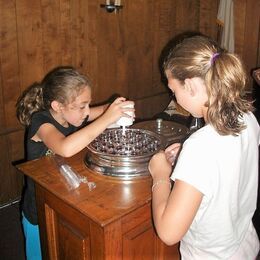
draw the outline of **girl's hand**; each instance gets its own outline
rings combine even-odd
[[[149,163],[148,168],[154,180],[159,179],[157,180],[168,179],[172,171],[172,166],[167,159],[166,154],[164,151],[160,151],[152,157]]]
[[[166,148],[165,151],[167,161],[172,165],[174,164],[181,148],[181,144],[179,143],[175,143],[171,145]]]
[[[125,101],[127,100],[123,97],[119,97],[108,107],[103,116],[103,118],[107,120],[109,124],[115,123],[119,118],[123,116],[126,117],[133,117],[135,116],[134,102],[132,101]],[[128,115],[127,112],[132,112],[130,113],[134,115],[132,116]],[[126,107],[130,105],[134,106],[132,107]]]

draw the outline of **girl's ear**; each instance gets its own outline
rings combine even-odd
[[[195,96],[195,95],[197,91],[196,84],[193,84],[196,82],[193,82],[193,78],[189,79],[191,78],[186,78],[184,81],[185,89],[189,92],[192,97]]]
[[[51,108],[56,112],[60,112],[61,110],[62,104],[59,102],[55,100],[51,102]]]

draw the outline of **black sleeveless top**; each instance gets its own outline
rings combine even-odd
[[[42,142],[36,142],[31,139],[37,132],[41,125],[45,123],[49,123],[53,125],[65,136],[67,136],[88,124],[87,123],[87,118],[80,127],[76,127],[72,125],[67,126],[69,127],[64,127],[57,122],[52,116],[49,111],[41,111],[36,113],[32,116],[32,120],[30,125],[27,130],[26,139],[26,148],[27,160],[32,160],[37,159],[46,155],[50,154],[51,152],[46,145]],[[25,177],[25,184],[23,193],[22,204],[22,209],[24,216],[28,219],[30,223],[35,225],[38,224],[37,216],[36,203],[34,181],[29,177]]]

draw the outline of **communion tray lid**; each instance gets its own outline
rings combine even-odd
[[[181,142],[186,139],[186,138],[189,134],[189,128],[181,124],[171,121],[164,120],[160,118],[159,118],[155,120],[152,120],[144,121],[134,124],[131,128],[136,128],[148,130],[160,135],[163,136],[166,142],[166,145],[170,145],[172,143],[177,142]]]

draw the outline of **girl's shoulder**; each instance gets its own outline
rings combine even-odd
[[[49,112],[47,111],[38,111],[33,114],[31,120],[31,124],[29,125],[28,132],[28,136],[31,137],[35,135],[38,130],[43,124],[48,123],[54,124],[53,119],[52,121],[51,116]]]
[[[45,123],[49,123],[55,125],[57,123],[56,121],[52,116],[49,111],[43,110],[44,111],[39,111],[33,114],[32,116],[31,123],[31,127],[35,127],[34,126],[38,127],[43,124]]]
[[[41,126],[42,125],[46,123],[52,124],[56,129],[66,136],[78,130],[78,128],[74,126],[69,124],[69,126],[67,127],[62,126],[59,122],[56,121],[48,110],[43,110],[45,111],[40,111],[35,113],[32,118],[31,125],[32,132],[36,133]]]
[[[51,118],[52,118],[52,117],[49,111],[45,110],[41,110],[43,111],[39,111],[35,112],[32,116],[32,119],[36,120],[35,119]]]

